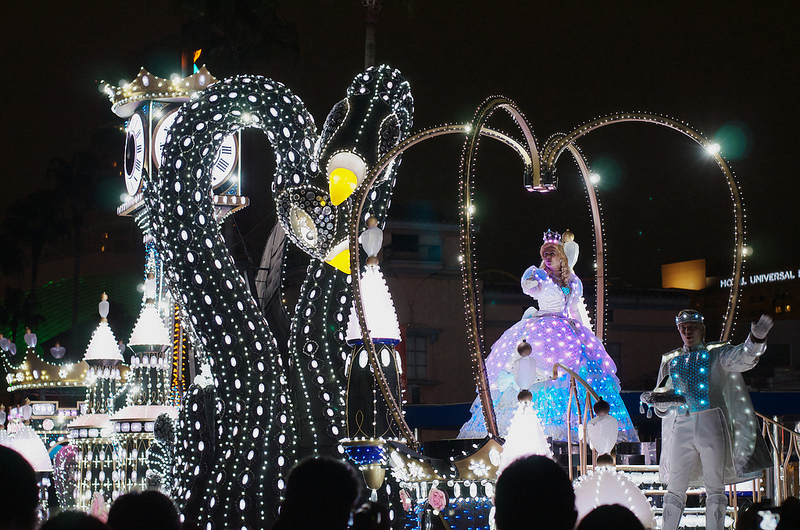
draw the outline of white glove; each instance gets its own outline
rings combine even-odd
[[[770,316],[766,315],[761,315],[758,321],[751,323],[751,333],[753,336],[755,338],[763,341],[766,337],[773,325],[773,320]]]

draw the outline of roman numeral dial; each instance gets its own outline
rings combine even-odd
[[[142,182],[142,177],[144,168],[145,150],[145,134],[144,125],[140,114],[134,114],[129,121],[126,131],[126,135],[124,159],[125,161],[124,168],[126,188],[129,195],[134,195],[139,192]]]
[[[231,134],[224,139],[222,144],[215,155],[211,177],[211,184],[212,188],[216,188],[224,182],[233,173],[236,166],[238,155],[238,147],[235,134]]]

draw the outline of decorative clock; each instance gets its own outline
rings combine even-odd
[[[145,130],[142,118],[139,113],[134,113],[130,119],[126,131],[126,135],[124,159],[124,167],[125,181],[128,194],[132,196],[139,192],[141,188],[145,157]]]
[[[178,113],[177,109],[176,109],[162,117],[162,118],[157,125],[153,137],[153,162],[156,168],[161,169],[163,149],[171,128],[174,123]]]
[[[234,172],[238,159],[238,143],[235,133],[225,137],[222,144],[215,155],[211,178],[211,184],[212,188],[216,188],[225,182]],[[156,168],[161,169],[163,149],[171,128],[174,123],[178,113],[177,109],[162,117],[155,129],[153,144],[153,161]]]
[[[235,133],[225,137],[215,156],[211,177],[211,184],[212,188],[216,188],[225,182],[233,173],[236,167],[238,156],[238,143]]]

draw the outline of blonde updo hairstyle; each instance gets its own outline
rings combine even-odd
[[[548,250],[553,250],[561,261],[562,264],[559,277],[556,278],[557,283],[564,287],[568,286],[570,277],[572,273],[563,245],[553,242],[545,242],[540,249],[540,256],[543,260],[540,268],[550,274],[550,270],[546,268],[544,260],[544,253]]]

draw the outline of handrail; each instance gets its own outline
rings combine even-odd
[[[800,434],[782,424],[759,413],[755,413],[762,423],[762,434],[769,447],[773,459],[772,476],[772,491],[774,504],[779,505],[790,495],[785,470],[794,454],[800,460]],[[758,488],[758,499],[760,502],[762,488]]]
[[[567,435],[567,448],[568,470],[570,480],[574,480],[573,471],[572,444],[572,430],[571,425],[573,398],[577,409],[577,416],[581,418],[579,432],[583,434],[579,438],[579,473],[583,476],[587,471],[588,459],[586,441],[586,426],[593,411],[592,400],[599,401],[600,397],[586,381],[570,368],[560,363],[554,363],[552,371],[552,380],[558,379],[560,370],[567,373],[570,377],[570,383],[569,400],[566,413]],[[581,402],[578,392],[578,382],[585,390],[583,411],[581,411]]]

